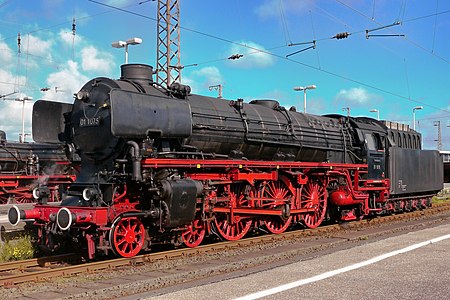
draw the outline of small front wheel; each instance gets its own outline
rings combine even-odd
[[[144,244],[145,236],[145,230],[141,220],[136,217],[128,217],[122,218],[120,217],[114,221],[111,230],[109,239],[114,253],[119,256],[124,257],[132,257],[138,254],[142,249]]]

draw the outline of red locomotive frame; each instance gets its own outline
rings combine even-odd
[[[40,185],[45,184],[49,189],[48,202],[55,202],[60,201],[59,196],[60,194],[59,189],[61,185],[67,185],[74,182],[76,179],[76,175],[70,174],[56,174],[48,175],[44,174],[32,175],[10,175],[0,174],[0,204],[23,203],[32,203],[36,202],[33,196],[33,190]],[[56,163],[56,165],[66,165],[69,163]]]
[[[163,159],[154,159],[142,160],[142,170],[148,169],[169,168],[177,169],[184,179],[190,179],[202,182],[204,189],[202,195],[197,198],[196,217],[190,225],[170,230],[178,233],[185,245],[192,247],[198,246],[206,235],[215,232],[227,240],[239,240],[254,226],[263,227],[270,233],[278,234],[283,232],[293,223],[300,223],[309,228],[314,228],[320,225],[326,217],[329,204],[342,209],[341,220],[350,220],[360,218],[386,209],[394,211],[408,206],[408,201],[412,201],[410,207],[423,208],[429,205],[429,199],[400,200],[401,204],[396,207],[389,199],[389,179],[377,180],[365,180],[364,176],[367,172],[367,164],[318,163],[310,162],[280,162],[233,160]],[[134,256],[142,249],[146,239],[151,240],[145,229],[137,207],[138,200],[128,196],[127,186],[122,186],[114,197],[113,204],[108,207],[63,207],[37,204],[33,210],[24,211],[20,219],[37,219],[36,225],[41,225],[41,230],[50,219],[67,220],[67,224],[58,224],[62,229],[66,227],[85,228],[95,226],[99,239],[94,242],[93,234],[86,234],[89,257],[94,258],[97,251],[112,247],[115,253],[125,257]],[[370,208],[369,201],[375,201],[383,204],[378,208]],[[332,194],[328,195],[327,187],[334,183]],[[59,214],[64,214],[64,218],[60,218]]]

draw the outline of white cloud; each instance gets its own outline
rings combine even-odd
[[[205,67],[201,69],[193,71],[189,76],[182,76],[182,83],[190,86],[193,93],[199,94],[203,93],[207,90],[209,86],[213,85],[224,84],[224,80],[221,74],[219,69],[216,67]]]
[[[18,90],[25,85],[26,79],[23,75],[18,77],[10,72],[6,71],[7,70],[0,69],[0,95],[6,95]],[[15,94],[14,95],[9,97],[19,97],[17,96],[19,95]],[[17,86],[18,81],[20,83],[20,87]]]
[[[13,56],[13,52],[11,48],[3,41],[0,41],[0,63],[3,69],[7,68],[7,69],[11,68],[14,64]],[[1,39],[1,35],[0,37]]]
[[[25,81],[25,76],[19,76],[19,78],[11,73],[0,69],[0,95],[7,95],[4,100],[0,100],[0,123],[1,125],[0,129],[6,132],[8,140],[18,140],[18,135],[22,128],[22,103],[14,100],[14,99],[23,97],[26,95],[22,93],[15,93],[11,95],[8,95],[19,89],[15,83],[16,83],[18,79],[22,87]],[[25,102],[24,112],[25,120],[25,131],[30,133],[31,113],[32,106],[30,102]]]
[[[52,47],[54,41],[50,39],[46,40],[40,38],[32,35],[27,34],[21,37],[21,68],[29,70],[35,70],[43,66],[43,64],[54,64],[52,56]],[[17,59],[14,60],[17,61]]]
[[[43,97],[47,100],[55,100],[55,101],[71,103],[73,102],[73,94],[79,91],[80,89],[89,79],[88,77],[80,72],[79,68],[77,63],[72,61],[68,61],[67,65],[60,71],[50,74],[47,79],[47,85],[53,88],[43,93]]]
[[[22,49],[28,50],[29,53],[33,55],[43,56],[46,57],[51,58],[51,53],[52,41],[50,40],[44,40],[39,38],[32,35],[28,35],[24,37],[22,37]]]
[[[319,97],[308,97],[307,106],[307,112],[313,114],[321,115],[325,113],[332,113],[334,109],[330,107],[330,105],[326,99]],[[303,103],[300,103],[298,107],[298,111],[302,111],[301,107],[302,107]]]
[[[280,4],[280,0],[266,0],[254,10],[257,15],[262,18],[266,18],[273,17],[280,18],[281,7],[283,8],[284,15],[290,15],[288,14],[297,15],[306,12],[311,5],[311,1],[287,0],[282,1],[282,6]]]
[[[0,129],[6,132],[7,136],[7,140],[14,141],[19,141],[19,134],[22,130],[22,103],[17,101],[3,101],[0,105],[0,122],[2,125]],[[24,107],[24,118],[25,124],[24,128],[25,133],[31,133],[31,119],[32,103],[27,101]],[[29,141],[32,139],[28,137],[26,140]]]
[[[274,59],[271,55],[267,53],[266,49],[262,46],[256,43],[252,42],[239,42],[242,46],[234,44],[229,51],[229,55],[240,54],[244,56],[240,58],[229,62],[233,66],[243,68],[265,68],[270,66],[274,64]]]
[[[60,38],[66,46],[72,47],[74,41],[75,43],[76,46],[79,43],[84,41],[84,38],[78,34],[75,35],[75,36],[70,32],[62,30],[59,32],[59,36]]]
[[[20,88],[24,88],[25,76],[17,76],[5,70],[0,69],[0,95],[5,95],[5,98],[0,100],[0,123],[1,125],[0,130],[6,131],[7,140],[19,140],[19,134],[22,130],[22,103],[14,100],[15,99],[24,97],[25,93],[13,93],[19,90],[17,83],[18,80],[20,84]],[[26,101],[24,109],[25,125],[25,132],[29,134],[31,125],[31,110],[33,106],[30,102]],[[29,137],[28,140],[32,140]]]
[[[88,46],[81,50],[82,58],[82,67],[84,71],[93,71],[103,73],[108,73],[115,68],[115,65],[112,54],[105,52],[99,52],[96,48],[92,46]]]
[[[343,89],[339,91],[337,95],[336,96],[336,100],[341,101],[349,105],[358,106],[365,106],[369,104],[373,104],[375,102],[379,101],[381,97],[378,95],[373,94],[369,93],[366,89],[359,87],[357,88]]]
[[[205,67],[201,69],[193,72],[192,73],[193,75],[198,77],[205,78],[205,84],[210,85],[214,85],[222,83],[223,81],[222,75],[217,67]]]
[[[182,75],[182,84],[187,85],[191,88],[191,93],[195,94],[199,94],[200,88],[200,87],[195,80],[191,79],[190,77]]]

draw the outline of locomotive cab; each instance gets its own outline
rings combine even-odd
[[[387,145],[386,141],[387,137],[385,126],[380,122],[370,118],[362,117],[358,117],[349,119],[357,133],[361,146],[361,155],[363,156],[363,160],[368,164],[368,171],[367,178],[372,180],[383,179],[386,177],[386,149]]]
[[[368,167],[368,178],[373,179],[381,179],[385,177],[385,148],[384,137],[378,133],[367,132],[364,133],[365,141],[365,147]]]

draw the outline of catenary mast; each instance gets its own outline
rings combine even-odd
[[[157,82],[163,86],[169,87],[174,82],[181,82],[181,70],[182,68],[180,62],[180,31],[179,20],[180,12],[178,0],[158,0],[157,37]]]

